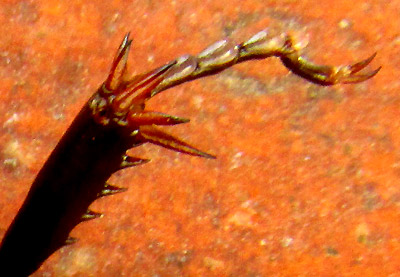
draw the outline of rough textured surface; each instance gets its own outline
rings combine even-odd
[[[216,161],[186,156],[148,145],[132,150],[136,155],[153,160],[150,164],[116,173],[111,182],[129,188],[128,192],[96,201],[91,208],[106,214],[104,218],[81,224],[72,232],[80,241],[55,253],[34,276],[374,276],[396,276],[400,270],[400,189],[398,182],[400,175],[400,113],[399,2],[355,0],[351,1],[272,1],[258,0],[200,1],[196,0],[70,1],[2,1],[0,6],[0,88],[0,239],[20,206],[36,173],[80,108],[106,76],[115,51],[125,32],[131,31],[134,41],[130,69],[138,74],[186,53],[197,53],[214,41],[229,36],[239,42],[266,27],[293,33],[310,42],[305,55],[320,63],[343,64],[362,59],[378,50],[374,66],[383,65],[383,69],[374,79],[358,85],[341,85],[325,88],[310,84],[291,74],[275,59],[244,63],[220,74],[166,91],[150,102],[151,109],[191,118],[191,123],[169,129],[197,146],[218,156]]]

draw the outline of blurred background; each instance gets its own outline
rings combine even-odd
[[[183,0],[77,1],[26,1],[0,0],[0,239],[17,212],[41,166],[80,109],[106,77],[115,52],[125,33],[130,31],[133,39],[129,70],[134,74],[142,73],[187,53],[196,54],[214,42],[229,37],[240,43],[266,27],[282,33],[287,32],[309,43],[303,55],[320,64],[342,65],[362,60],[377,51],[377,56],[369,69],[384,66],[375,78],[360,84],[323,87],[309,83],[292,74],[274,58],[240,64],[217,75],[182,85],[164,92],[149,102],[148,109],[189,118],[192,122],[166,129],[199,148],[217,156],[217,160],[208,160],[172,152],[153,145],[145,145],[129,151],[133,156],[153,159],[151,163],[118,172],[110,179],[113,184],[130,188],[127,192],[95,201],[91,208],[106,215],[102,218],[81,224],[71,232],[80,241],[52,255],[33,276],[400,276],[400,185],[400,81],[400,34],[399,1],[356,0],[350,1]]]

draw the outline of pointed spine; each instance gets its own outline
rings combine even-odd
[[[110,93],[114,90],[118,88],[122,81],[123,77],[126,72],[126,68],[128,57],[130,46],[132,42],[129,38],[130,33],[127,33],[124,38],[119,48],[114,60],[108,77],[104,84],[105,91]]]
[[[124,89],[117,94],[113,100],[113,109],[120,112],[128,111],[133,104],[138,105],[142,104],[151,97],[151,93],[163,80],[167,71],[177,63],[173,61],[150,72],[140,76],[133,82],[129,82],[130,84]]]
[[[122,188],[110,185],[111,184],[106,183],[103,189],[100,193],[98,193],[97,197],[100,198],[106,196],[108,196],[123,192],[124,192],[128,189],[124,188]]]
[[[91,220],[96,218],[100,218],[103,217],[103,214],[99,213],[89,210],[87,210],[82,216],[82,222],[85,221]]]
[[[127,168],[144,164],[149,162],[151,160],[149,159],[144,159],[133,157],[127,155],[123,155],[122,161],[120,165],[120,169],[124,169]]]
[[[206,158],[215,159],[216,157],[212,155],[197,149],[190,145],[161,130],[152,125],[153,126],[144,126],[140,127],[140,131],[138,135],[140,136],[144,142],[149,142],[163,147],[168,149],[187,154]]]
[[[132,112],[128,113],[127,120],[129,123],[135,126],[150,125],[173,125],[185,123],[189,122],[190,120],[188,119],[170,115],[158,112],[148,111],[138,111],[136,112]]]
[[[67,245],[71,245],[78,241],[78,239],[73,237],[68,237],[65,242],[66,247]]]

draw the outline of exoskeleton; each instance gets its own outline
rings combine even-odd
[[[186,123],[187,119],[147,110],[146,102],[162,91],[182,83],[217,73],[236,64],[250,60],[278,57],[288,69],[308,81],[327,86],[339,83],[356,83],[364,81],[374,76],[380,68],[363,74],[359,72],[372,61],[375,55],[355,64],[346,66],[333,66],[317,65],[300,56],[300,46],[287,34],[272,35],[265,29],[241,44],[236,44],[227,39],[215,43],[196,56],[185,55],[147,73],[129,77],[127,70],[128,53],[132,42],[127,34],[124,38],[113,61],[110,72],[106,80],[84,106],[64,135],[36,177],[26,199],[5,235],[0,245],[0,272],[2,276],[26,276],[36,271],[45,260],[58,249],[76,241],[68,235],[76,225],[84,221],[102,216],[88,208],[92,202],[101,197],[114,194],[126,190],[110,185],[107,181],[113,173],[121,169],[146,163],[147,159],[132,157],[126,154],[127,150],[145,143],[151,143],[187,154],[208,158],[215,157],[199,150],[162,130],[159,126]]]

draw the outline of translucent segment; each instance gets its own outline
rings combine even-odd
[[[205,58],[212,55],[216,52],[222,48],[223,48],[227,45],[227,41],[226,39],[217,42],[211,45],[198,54],[197,56],[199,59],[204,58]]]
[[[247,53],[251,53],[253,55],[274,55],[283,51],[285,44],[287,40],[287,36],[285,34],[281,34],[276,36],[272,36],[267,30],[263,30],[258,33],[242,44],[243,50],[244,48]]]
[[[189,76],[196,70],[197,64],[195,57],[189,55],[185,55],[177,59],[177,63],[172,67],[170,68],[166,74],[164,79],[160,84],[160,86],[168,85],[170,83],[185,79],[185,77]]]
[[[201,69],[209,69],[216,68],[234,61],[237,59],[239,51],[239,46],[238,46],[226,39],[213,44],[209,47],[203,51],[198,55],[198,64]]]
[[[176,59],[176,64],[169,69],[166,73],[163,80],[161,82],[151,93],[151,98],[167,87],[175,85],[191,79],[192,75],[196,70],[198,66],[196,57],[189,55],[185,55]]]
[[[261,41],[266,40],[266,39],[268,35],[268,30],[266,29],[259,32],[254,35],[244,43],[242,44],[245,46],[247,46],[258,43]]]

